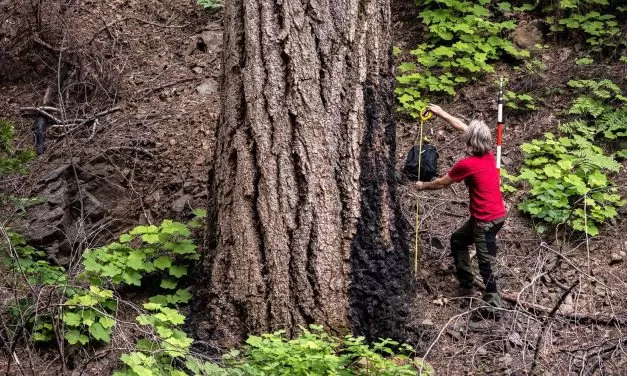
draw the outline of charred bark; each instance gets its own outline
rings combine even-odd
[[[249,333],[319,323],[337,332],[352,330],[371,336],[398,335],[407,318],[404,294],[410,292],[409,254],[399,235],[402,225],[395,189],[395,142],[392,58],[390,51],[390,13],[388,0],[309,1],[232,0],[225,3],[225,20],[221,119],[217,130],[214,166],[210,177],[209,234],[202,270],[207,278],[199,287],[194,306],[197,335],[204,340],[220,340],[226,346],[240,341]]]

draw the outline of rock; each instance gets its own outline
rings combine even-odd
[[[189,56],[193,54],[196,49],[197,45],[197,41],[195,39],[191,41],[190,41],[187,46],[185,50],[185,55]]]
[[[193,187],[193,183],[189,181],[186,181],[183,185],[183,191],[186,193],[188,193],[192,191]]]
[[[439,249],[441,250],[445,248],[441,239],[437,237],[431,237],[430,240],[430,244],[437,249]]]
[[[196,88],[196,91],[202,96],[213,94],[218,92],[218,88],[219,86],[216,80],[209,78]]]
[[[520,47],[525,49],[533,47],[537,44],[542,44],[544,40],[544,36],[537,22],[531,22],[524,25],[519,26],[511,35],[513,42]]]
[[[572,54],[573,52],[573,50],[567,47],[566,47],[559,49],[559,61],[562,62],[566,61]]]
[[[37,215],[32,217],[35,219],[29,223],[28,228],[20,232],[25,236],[25,237],[28,242],[32,244],[41,245],[52,238],[62,234],[60,226],[65,213],[64,209],[60,207],[55,208],[52,210],[48,210],[44,207],[37,207]]]
[[[510,354],[506,354],[505,356],[498,358],[498,362],[501,363],[506,364],[504,365],[509,365],[512,361],[513,360],[511,355]]]
[[[201,33],[197,44],[199,49],[200,49],[204,52],[210,53],[214,53],[221,50],[222,43],[223,39],[223,35],[222,31],[218,30],[208,30]]]
[[[427,326],[433,326],[434,324],[430,319],[426,319],[424,320],[423,320],[421,324]]]
[[[519,333],[515,331],[512,331],[508,336],[508,340],[513,344],[516,346],[520,346],[522,347],[524,343]]]
[[[621,263],[624,261],[624,256],[619,253],[612,253],[610,257],[610,261],[609,264],[610,266]]]
[[[197,66],[193,68],[192,67],[192,71],[198,74],[202,74],[203,70],[203,68]]]
[[[55,180],[59,178],[70,166],[69,164],[65,164],[51,171],[38,181],[40,182],[47,183],[53,180]]]
[[[190,195],[185,194],[177,199],[173,202],[171,207],[173,212],[178,214],[184,211],[186,205],[192,200],[192,196]]]
[[[569,294],[564,300],[561,306],[560,307],[560,311],[563,313],[570,313],[574,311],[574,305],[572,295]]]
[[[508,166],[512,165],[512,159],[504,155],[501,157],[501,161],[503,165]]]

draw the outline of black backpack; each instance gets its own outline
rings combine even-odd
[[[418,180],[418,162],[419,146],[415,145],[411,148],[407,155],[403,171],[409,180],[414,181],[420,180],[421,181],[430,181],[437,176],[437,165],[438,153],[436,148],[429,144],[427,144],[422,146],[422,156],[420,164],[420,177]]]

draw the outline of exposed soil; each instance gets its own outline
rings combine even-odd
[[[55,82],[60,49],[68,47],[80,56],[81,65],[69,79],[77,84],[65,94],[63,103],[56,103],[62,119],[84,118],[114,107],[122,108],[83,128],[49,128],[44,153],[31,163],[29,176],[4,181],[14,192],[23,196],[39,195],[45,201],[29,211],[29,215],[15,223],[31,233],[31,240],[50,247],[51,257],[61,264],[72,266],[79,260],[70,250],[80,241],[87,247],[102,244],[133,225],[189,215],[192,208],[205,206],[207,195],[205,183],[219,108],[218,77],[220,73],[221,29],[219,15],[209,16],[191,0],[155,1],[125,0],[72,6],[56,24],[49,19],[61,14],[59,9],[43,9],[43,24],[52,25],[40,33],[41,44],[32,34],[24,37],[22,45],[5,48],[0,60],[0,114],[17,124],[21,145],[31,145],[33,117],[19,109],[40,105],[46,88]],[[622,218],[604,227],[600,236],[588,240],[564,231],[545,236],[536,235],[531,221],[515,209],[524,191],[505,196],[510,218],[499,235],[500,284],[505,296],[520,300],[521,306],[507,300],[502,321],[483,320],[472,307],[462,307],[463,300],[453,298],[456,287],[448,245],[450,234],[467,219],[467,192],[462,184],[443,191],[417,193],[403,180],[400,189],[404,213],[413,230],[416,196],[420,201],[420,269],[418,277],[423,287],[413,304],[417,324],[424,328],[424,341],[417,346],[440,375],[525,374],[531,370],[539,335],[543,333],[535,374],[552,375],[579,373],[582,357],[595,358],[605,374],[625,375],[627,360],[623,349],[627,316],[627,259],[611,263],[611,255],[627,251],[625,208]],[[571,99],[552,89],[583,73],[610,78],[626,89],[624,66],[581,68],[573,63],[580,54],[573,46],[553,45],[550,49],[534,53],[548,69],[525,77],[504,65],[498,67],[497,74],[460,91],[459,96],[439,103],[448,111],[467,120],[479,118],[496,123],[496,77],[506,74],[514,87],[543,99],[538,111],[525,114],[505,113],[504,166],[515,172],[523,159],[518,145],[555,128],[561,111]],[[459,137],[437,118],[424,125],[439,153],[440,173],[444,173],[466,153]],[[394,2],[396,46],[412,46],[420,39],[421,29],[415,21],[413,2]],[[26,374],[52,374],[60,372],[54,348],[23,349]],[[415,138],[418,124],[399,115],[397,140],[399,167]],[[112,351],[88,362],[87,375],[109,374],[117,366],[119,351]],[[113,347],[126,347],[134,331],[127,327],[116,331]],[[575,281],[579,282],[550,319],[537,306],[553,310],[561,296]],[[16,20],[27,20],[34,15],[0,0],[0,11],[22,13]],[[76,375],[92,355],[75,352]],[[614,316],[624,321],[594,324],[594,317]],[[624,196],[627,192],[626,174],[616,178]],[[568,318],[576,312],[593,320]],[[600,369],[587,367],[581,374],[593,374]],[[406,240],[413,245],[415,236],[409,232]],[[83,195],[87,204],[78,204]]]

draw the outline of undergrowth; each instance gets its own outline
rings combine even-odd
[[[518,49],[504,35],[516,27],[516,22],[512,19],[498,20],[493,13],[493,6],[490,0],[469,1],[463,0],[427,0],[419,4],[421,11],[418,16],[426,29],[425,41],[409,52],[414,60],[403,62],[398,68],[400,73],[397,77],[398,85],[396,92],[402,110],[417,118],[421,109],[427,105],[429,96],[434,94],[455,96],[458,87],[495,71],[493,63],[506,55],[518,58],[524,58],[530,56],[528,51]],[[397,55],[402,51],[396,50]]]
[[[223,375],[414,375],[421,366],[424,376],[432,374],[433,370],[427,363],[412,357],[414,349],[386,338],[368,345],[362,337],[347,336],[339,338],[326,333],[321,326],[312,325],[308,328],[301,328],[301,334],[293,339],[284,338],[284,331],[249,337],[242,349],[234,349],[221,358],[207,359],[192,351],[193,340],[182,329],[186,319],[179,308],[190,301],[191,295],[188,289],[181,288],[179,279],[187,274],[186,264],[199,258],[190,229],[200,227],[206,214],[204,210],[194,210],[195,218],[186,223],[164,220],[160,225],[139,226],[119,236],[118,241],[85,252],[82,261],[84,270],[72,279],[63,268],[51,265],[44,257],[44,253],[26,244],[23,237],[9,231],[8,241],[0,244],[7,251],[3,261],[8,268],[22,276],[32,289],[47,289],[52,299],[61,303],[40,308],[42,302],[34,301],[32,296],[17,300],[11,308],[12,329],[25,328],[32,343],[54,343],[60,340],[74,347],[96,347],[111,343],[117,327],[128,325],[117,318],[120,305],[134,305],[113,292],[125,285],[141,286],[145,276],[156,276],[164,293],[151,296],[137,311],[135,321],[143,334],[136,340],[134,348],[120,356],[121,366],[113,375],[120,376]],[[150,285],[144,288],[155,290]]]
[[[627,137],[627,99],[617,85],[610,80],[596,80],[582,79],[569,81],[568,85],[577,95],[565,113],[566,121],[557,126],[562,135],[560,138],[549,132],[541,139],[534,140],[521,146],[525,158],[518,178],[507,176],[508,181],[525,181],[530,187],[526,199],[518,205],[520,210],[549,224],[566,224],[579,231],[583,231],[591,235],[598,235],[600,225],[618,216],[618,208],[626,203],[621,199],[618,188],[611,180],[610,176],[619,172],[621,165],[617,160],[623,157],[624,149],[612,153],[597,145],[609,145],[619,142]]]

